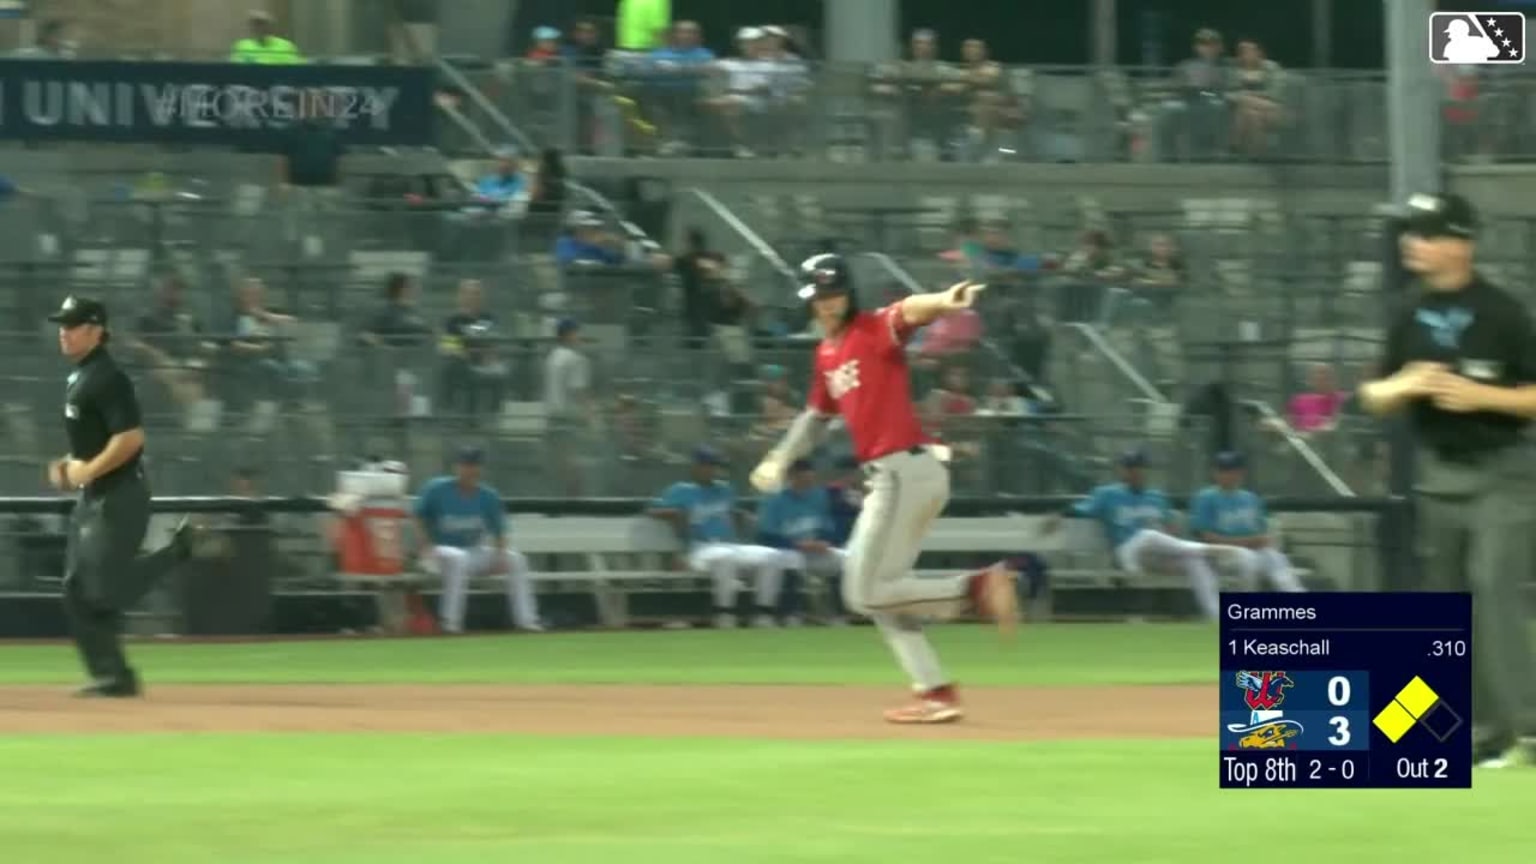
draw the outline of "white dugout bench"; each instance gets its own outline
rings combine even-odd
[[[512,522],[511,545],[529,557],[533,569],[532,578],[539,591],[591,592],[601,624],[621,628],[629,623],[628,597],[650,592],[709,591],[709,580],[702,574],[678,569],[681,547],[669,525],[645,516],[565,517],[519,514]],[[924,553],[1002,557],[1027,551],[1041,555],[1051,566],[1051,589],[1109,589],[1129,584],[1144,588],[1183,588],[1186,580],[1179,574],[1150,573],[1134,580],[1113,566],[1101,527],[1087,520],[1065,519],[1055,532],[1046,533],[1048,516],[1009,515],[992,517],[948,517],[938,520],[923,546]],[[504,590],[497,578],[478,579],[472,589],[483,592]],[[436,576],[413,572],[408,581],[419,588],[436,585]],[[1051,614],[1048,590],[1031,616],[1039,618]],[[816,601],[825,594],[821,585],[808,578],[802,583]],[[948,575],[960,568],[918,570],[924,576]],[[1230,582],[1232,574],[1223,574],[1223,582]]]

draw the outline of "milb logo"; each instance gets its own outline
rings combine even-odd
[[[1458,65],[1509,65],[1525,63],[1525,18],[1523,13],[1501,12],[1434,12],[1429,17],[1429,50],[1431,63]]]

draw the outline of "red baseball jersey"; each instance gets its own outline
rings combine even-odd
[[[915,329],[902,318],[899,301],[875,312],[859,312],[835,339],[824,339],[816,349],[813,378],[810,387],[809,408],[826,415],[841,414],[853,444],[855,457],[862,463],[928,443],[912,401],[909,369],[905,354],[905,344]]]

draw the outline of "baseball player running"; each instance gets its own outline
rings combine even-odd
[[[647,515],[670,522],[687,547],[686,564],[690,570],[708,574],[713,582],[716,628],[727,629],[737,626],[735,610],[742,569],[755,569],[757,576],[755,598],[757,609],[754,625],[760,627],[774,626],[774,612],[783,583],[783,565],[780,550],[765,546],[738,543],[735,522],[739,515],[734,491],[730,483],[715,476],[723,461],[717,452],[707,447],[699,447],[694,454],[691,480],[672,484],[652,503]]]
[[[1263,500],[1255,493],[1243,487],[1245,460],[1240,453],[1229,451],[1216,455],[1214,466],[1214,484],[1199,491],[1191,503],[1190,532],[1203,541],[1235,548],[1231,554],[1247,586],[1257,586],[1261,577],[1282,592],[1301,592],[1305,590],[1286,556],[1274,546]]]
[[[1120,482],[1101,485],[1092,490],[1087,498],[1076,503],[1064,516],[1093,519],[1103,526],[1112,548],[1115,562],[1122,570],[1139,575],[1154,567],[1172,565],[1186,573],[1200,608],[1209,619],[1216,620],[1219,607],[1218,579],[1207,558],[1223,552],[1224,547],[1181,539],[1172,535],[1172,512],[1166,497],[1161,491],[1147,487],[1145,475],[1147,459],[1144,453],[1132,449],[1119,459]]]
[[[847,553],[832,544],[833,520],[829,490],[817,485],[813,464],[807,459],[799,459],[789,466],[787,487],[763,499],[759,506],[758,517],[759,540],[765,545],[781,550],[781,564],[785,570],[829,576],[837,582]],[[789,623],[798,623],[792,616]]]
[[[948,723],[962,718],[956,684],[947,677],[923,629],[923,619],[951,620],[972,604],[1008,635],[1017,624],[1018,602],[1012,575],[1002,566],[940,579],[918,579],[912,571],[927,531],[949,500],[949,472],[922,430],[913,404],[905,346],[915,330],[947,314],[969,308],[984,286],[963,281],[942,292],[909,296],[874,312],[860,311],[847,263],[840,255],[822,254],[802,262],[800,298],[807,301],[823,338],[816,349],[808,408],[797,417],[779,444],[764,457],[751,476],[753,485],[766,495],[779,491],[788,466],[817,448],[832,417],[841,416],[868,481],[868,493],[849,542],[842,593],[848,609],[871,617],[915,688],[916,702],[884,713],[888,722],[908,724]]]
[[[429,480],[418,493],[415,510],[423,564],[441,575],[443,582],[440,621],[444,633],[463,633],[466,601],[471,578],[497,573],[506,579],[508,603],[515,628],[532,632],[541,630],[526,557],[508,546],[509,536],[501,496],[490,486],[481,482],[482,451],[468,446],[458,453],[453,474]]]

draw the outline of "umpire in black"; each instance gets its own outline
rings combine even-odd
[[[106,349],[109,338],[107,310],[99,301],[70,296],[48,320],[57,323],[61,352],[76,365],[66,381],[64,412],[70,454],[49,465],[49,480],[56,489],[79,493],[68,527],[64,601],[74,640],[92,681],[78,695],[96,697],[134,697],[140,693],[139,677],[126,661],[121,641],[124,616],[170,568],[189,557],[191,527],[184,518],[167,546],[150,554],[140,553],[150,517],[150,493],[141,463],[145,439],[134,386]]]
[[[1377,415],[1407,410],[1415,444],[1416,531],[1426,590],[1472,591],[1474,609],[1474,757],[1484,764],[1502,764],[1521,737],[1536,736],[1536,665],[1530,648],[1521,587],[1536,574],[1536,446],[1528,428],[1536,414],[1536,332],[1530,315],[1515,298],[1481,276],[1472,265],[1477,218],[1469,202],[1457,194],[1413,196],[1401,226],[1402,264],[1419,281],[1419,293],[1390,326],[1379,376],[1360,387],[1362,404]]]

